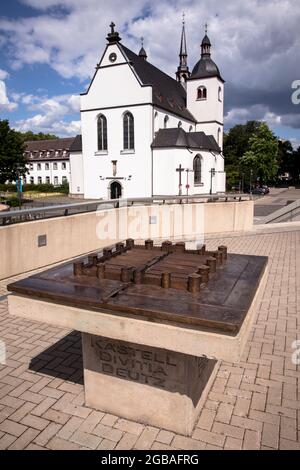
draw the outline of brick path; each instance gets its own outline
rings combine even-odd
[[[259,312],[241,362],[237,364],[222,363],[191,439],[167,431],[125,420],[84,406],[80,335],[69,331],[8,316],[6,294],[6,281],[0,282],[0,339],[6,342],[8,356],[6,366],[0,365],[0,449],[188,449],[300,449],[300,367],[292,364],[292,341],[300,338],[299,316],[300,312],[300,229],[291,231],[283,230],[276,233],[263,233],[229,238],[225,237],[208,241],[208,247],[213,248],[222,243],[228,245],[230,251],[249,254],[268,255],[270,259],[270,271],[266,288]]]

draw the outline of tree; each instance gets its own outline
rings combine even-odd
[[[281,175],[285,173],[289,173],[289,174],[292,179],[295,172],[294,166],[295,164],[295,153],[293,149],[293,147],[290,141],[279,140],[278,153],[278,158],[279,170],[278,174]]]
[[[253,175],[254,179],[258,179],[262,182],[265,181],[265,182],[274,180],[278,171],[278,140],[266,123],[262,122],[258,130],[249,140],[249,149],[244,154],[240,160],[242,170],[249,175]]]
[[[17,180],[19,176],[24,176],[27,172],[26,165],[27,161],[24,155],[25,148],[24,143],[19,133],[10,128],[8,120],[0,120],[0,184],[3,184],[7,181],[11,182]]]
[[[242,157],[249,148],[249,139],[258,132],[261,123],[257,121],[249,121],[243,125],[237,125],[230,129],[228,133],[224,135],[224,146],[223,151],[225,158],[225,166],[227,186],[230,190],[234,186],[239,186],[242,188],[244,184],[244,178],[245,176],[240,166],[240,161]]]
[[[295,151],[293,152],[294,166],[293,174],[294,176],[294,180],[298,182],[300,178],[300,147]]]
[[[237,125],[230,129],[228,133],[224,137],[224,152],[226,165],[238,165],[240,159],[244,154],[248,150],[249,140],[253,135],[258,133],[260,126],[260,122],[256,121],[249,121],[243,125]]]
[[[49,140],[54,140],[59,138],[55,135],[51,134],[45,134],[41,132],[39,133],[33,133],[32,131],[28,131],[24,133],[20,132],[19,133],[24,143],[25,142],[30,141]]]

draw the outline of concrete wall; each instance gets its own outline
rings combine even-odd
[[[253,219],[253,201],[246,201],[237,203],[232,202],[224,203],[181,204],[124,207],[116,210],[112,209],[102,210],[98,212],[81,214],[58,218],[35,221],[0,227],[0,280],[8,277],[59,262],[96,250],[120,240],[130,237],[137,239],[153,238],[157,240],[166,239],[179,239],[204,241],[205,235],[218,232],[247,231],[252,229]],[[47,246],[38,246],[38,236],[47,235]]]

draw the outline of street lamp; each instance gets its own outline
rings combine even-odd
[[[252,195],[252,178],[253,172],[251,168],[250,173],[250,195]]]

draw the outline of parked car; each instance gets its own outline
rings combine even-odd
[[[254,195],[262,195],[262,196],[266,194],[263,188],[254,188],[251,193]]]
[[[260,188],[264,190],[264,194],[269,194],[270,192],[270,190],[268,186],[264,185]]]

